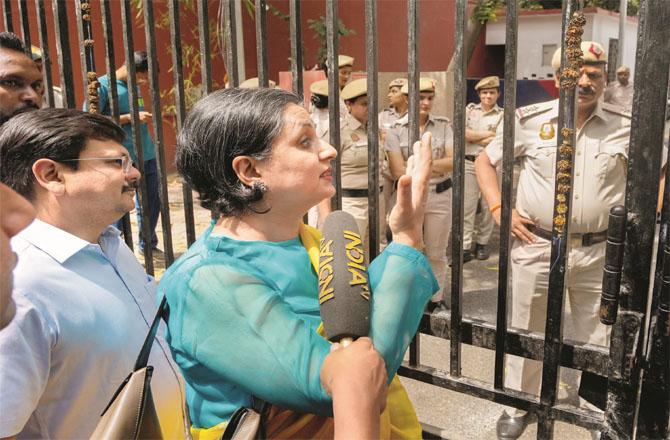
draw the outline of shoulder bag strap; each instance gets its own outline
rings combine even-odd
[[[135,364],[134,371],[136,371],[147,366],[152,346],[162,317],[167,317],[169,306],[164,295],[153,321],[149,331],[146,337]]]

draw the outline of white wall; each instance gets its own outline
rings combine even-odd
[[[561,35],[561,14],[540,14],[536,15],[519,15],[518,44],[517,79],[549,79],[554,72],[550,65],[542,66],[542,53],[543,45],[555,44],[560,45]],[[610,38],[618,38],[618,15],[611,16],[606,13],[586,13],[587,24],[584,30],[583,39],[600,42],[608,50]],[[637,23],[629,20],[626,29],[626,38],[624,52],[624,65],[629,66],[633,76],[637,33]],[[498,21],[486,24],[486,45],[505,45],[505,20],[502,16]]]

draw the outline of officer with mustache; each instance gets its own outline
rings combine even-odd
[[[10,32],[0,32],[0,127],[16,114],[39,109],[42,105],[43,88],[42,75],[37,65],[26,51],[23,43],[18,36]]]
[[[575,158],[569,245],[564,338],[604,346],[608,345],[608,329],[598,318],[608,218],[610,207],[624,204],[630,125],[630,115],[619,107],[604,103],[602,97],[606,79],[605,70],[607,55],[599,43],[586,41],[581,44],[584,64],[581,68],[578,84]],[[517,109],[514,156],[522,162],[515,207],[512,211],[511,233],[514,237],[510,258],[513,288],[511,326],[542,333],[545,327],[551,244],[557,146],[559,102],[554,100]],[[503,144],[502,123],[498,128],[496,137],[476,159],[475,166],[478,182],[495,221],[500,224],[501,193],[498,185],[495,168],[502,164]],[[506,387],[539,395],[542,363],[508,355]],[[518,410],[514,415],[503,413],[497,424],[498,439],[516,439],[523,433],[529,417],[527,413]],[[560,49],[554,54],[552,65],[556,72],[556,87],[559,87]]]

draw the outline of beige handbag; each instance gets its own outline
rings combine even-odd
[[[137,359],[134,369],[123,382],[112,397],[102,414],[99,422],[90,438],[98,440],[117,440],[162,439],[162,435],[159,422],[151,393],[150,383],[154,367],[147,365],[152,346],[160,323],[161,317],[165,315],[168,309],[166,299],[163,298]]]

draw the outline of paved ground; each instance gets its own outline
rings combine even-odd
[[[442,428],[442,436],[454,440],[496,440],[495,424],[504,407],[494,403],[412,380],[401,378],[416,408],[421,422]],[[463,306],[464,316],[471,316],[495,323],[496,296],[498,255],[495,249],[497,245],[497,235],[492,243],[493,253],[488,261],[471,261],[464,266]],[[182,254],[187,248],[183,211],[181,182],[173,175],[168,178],[169,199],[173,244],[176,256]],[[462,372],[464,376],[493,383],[494,353],[489,350],[464,345],[462,351]],[[421,362],[432,367],[448,370],[449,360],[449,341],[423,335],[421,341]],[[589,440],[591,436],[587,430],[557,421],[554,439]],[[210,224],[209,212],[199,207],[194,193],[196,228],[196,237]],[[526,440],[536,438],[536,424],[532,423],[520,439]],[[162,260],[155,260],[157,278],[164,272],[164,266]],[[162,249],[162,232],[160,221],[158,229],[159,245]],[[132,218],[134,231],[138,230],[133,213]],[[566,386],[563,382],[561,392],[567,394]]]

